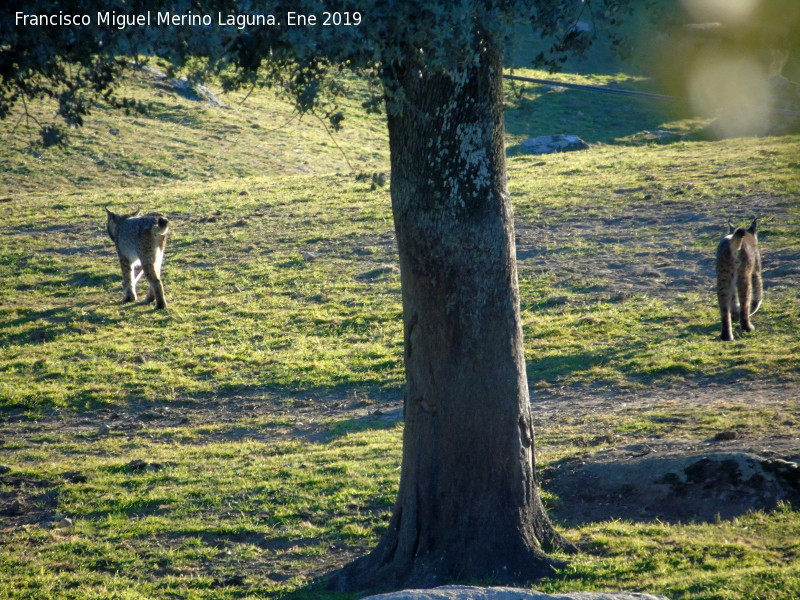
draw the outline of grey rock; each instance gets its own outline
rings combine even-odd
[[[492,587],[488,588],[465,586],[446,586],[427,590],[408,590],[371,596],[362,600],[669,600],[664,596],[647,594],[623,592],[619,593],[582,592],[551,595],[533,590],[503,587]]]
[[[155,81],[168,86],[174,91],[187,99],[204,101],[219,108],[228,108],[226,104],[216,95],[203,85],[192,81],[185,77],[169,78],[168,73],[159,68],[148,65],[136,64],[135,66],[143,73]]]
[[[161,69],[148,65],[138,65],[138,68],[144,73],[150,76],[155,79],[166,79],[168,75],[166,72]]]
[[[191,81],[185,77],[180,77],[167,80],[167,83],[172,86],[174,90],[186,98],[192,100],[203,100],[210,104],[220,108],[227,108],[227,105],[204,85]]]
[[[681,133],[672,131],[662,130],[655,129],[657,130],[646,130],[642,132],[641,137],[654,140],[663,142],[680,140],[683,137]]]
[[[75,524],[72,519],[68,517],[65,517],[61,519],[52,523],[51,528],[67,528],[71,527]]]
[[[552,153],[585,150],[590,148],[590,145],[577,136],[573,135],[553,135],[551,136],[543,136],[527,139],[520,144],[521,151],[530,154],[547,154]]]

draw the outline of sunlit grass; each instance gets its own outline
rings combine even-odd
[[[354,177],[338,149],[312,119],[296,120],[289,106],[267,95],[225,98],[232,109],[211,109],[135,80],[129,94],[156,104],[150,115],[129,116],[98,109],[67,151],[29,148],[30,132],[4,122],[0,166],[4,171],[0,208],[0,462],[11,470],[0,481],[4,501],[29,500],[32,512],[0,521],[0,598],[326,598],[356,598],[309,588],[309,581],[371,548],[387,524],[399,477],[402,426],[377,414],[356,420],[340,415],[316,420],[317,437],[303,434],[302,398],[324,402],[357,394],[401,398],[403,381],[400,286],[388,189]],[[766,261],[779,252],[785,262],[800,250],[798,137],[645,144],[635,132],[671,123],[672,115],[641,107],[619,116],[616,100],[594,104],[570,92],[531,90],[508,96],[508,146],[532,134],[577,133],[596,145],[589,153],[509,158],[510,187],[522,249],[536,251],[519,261],[520,291],[529,379],[534,393],[567,386],[607,387],[641,393],[657,385],[738,381],[797,382],[798,374],[800,301],[793,285],[771,281],[753,333],[727,345],[716,341],[718,318],[711,288],[615,293],[594,257],[611,255],[622,273],[684,251],[710,259],[727,219],[767,210],[761,241]],[[590,551],[573,557],[563,573],[537,584],[546,591],[630,589],[689,599],[783,599],[800,595],[797,559],[800,518],[788,504],[769,514],[755,513],[721,523],[679,525],[612,521],[562,529],[571,540],[586,540]],[[537,459],[545,479],[551,465],[623,443],[654,439],[704,440],[721,431],[734,431],[740,439],[794,435],[800,416],[790,402],[754,408],[744,395],[705,407],[681,402],[537,422]],[[170,308],[164,313],[142,304],[121,306],[121,280],[113,247],[104,230],[104,208],[159,210],[172,220],[163,276]],[[355,102],[338,142],[357,171],[388,170],[384,121],[359,113]],[[232,409],[227,419],[147,424],[99,433],[115,410],[129,415],[153,406],[183,410],[208,403]],[[639,84],[623,75],[573,76],[575,82]],[[280,406],[274,413],[242,410],[242,401]],[[62,417],[74,425],[62,431],[54,424]],[[65,516],[72,525],[50,526]],[[690,134],[694,123],[675,125]],[[770,220],[770,206],[784,217]]]

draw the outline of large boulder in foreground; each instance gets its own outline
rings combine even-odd
[[[626,593],[580,592],[551,595],[532,590],[503,587],[491,587],[487,588],[466,586],[446,586],[427,590],[407,590],[371,596],[363,600],[668,600],[665,596],[636,593]]]

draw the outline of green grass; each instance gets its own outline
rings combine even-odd
[[[342,175],[257,177],[141,189],[95,190],[69,194],[32,194],[3,205],[0,301],[0,341],[6,349],[1,363],[0,406],[35,408],[48,406],[83,407],[134,400],[160,400],[270,388],[300,390],[351,387],[398,390],[402,384],[399,274],[383,266],[396,264],[388,191]],[[547,158],[530,176],[533,157],[517,158],[510,165],[518,225],[573,225],[612,220],[641,208],[639,195],[683,185],[692,186],[692,199],[663,200],[654,214],[665,220],[637,230],[608,228],[603,242],[574,234],[538,248],[559,258],[568,268],[543,269],[535,260],[520,263],[520,280],[530,379],[537,386],[571,383],[640,385],[683,379],[750,375],[772,380],[797,380],[799,302],[791,285],[769,287],[763,310],[754,318],[760,333],[730,345],[716,342],[717,312],[711,290],[665,291],[666,297],[639,293],[620,299],[603,291],[605,282],[593,275],[594,257],[601,251],[630,266],[661,260],[670,244],[711,258],[719,231],[684,235],[668,223],[672,212],[726,205],[731,190],[745,188],[749,196],[763,197],[790,217],[773,229],[769,219],[761,239],[766,251],[796,252],[799,180],[792,178],[795,138],[606,149],[576,156]],[[121,281],[113,248],[103,228],[103,206],[156,208],[173,219],[164,278],[171,307],[167,313],[154,312],[146,305],[119,305]],[[731,155],[732,168],[713,176],[707,167],[711,156]],[[670,162],[681,161],[680,174],[670,174]],[[614,192],[641,186],[634,196]],[[314,252],[319,258],[305,259],[303,252]]]
[[[734,432],[739,439],[756,441],[762,439],[792,439],[800,420],[800,407],[787,398],[785,402],[765,403],[756,407],[748,404],[745,397],[718,400],[708,405],[695,405],[688,399],[682,402],[666,402],[656,399],[641,406],[623,407],[615,411],[599,411],[559,416],[556,422],[534,417],[545,480],[549,472],[548,467],[568,460],[585,458],[595,452],[623,444],[637,444],[663,440],[708,441],[721,432]]]
[[[511,159],[509,171],[518,227],[524,227],[524,245],[531,245],[544,264],[528,258],[519,265],[530,380],[545,387],[555,383],[588,383],[632,386],[687,379],[756,377],[769,380],[796,380],[800,307],[793,281],[767,275],[767,290],[762,310],[754,317],[760,332],[731,345],[717,344],[718,316],[713,285],[713,255],[727,218],[742,222],[756,214],[763,215],[760,237],[767,270],[772,256],[797,256],[800,182],[797,159],[798,138],[788,137],[707,142],[681,142],[665,146],[627,147],[605,146],[588,153]],[[703,285],[673,283],[670,268],[704,273]],[[655,279],[647,272],[634,277],[637,267],[654,269]],[[614,263],[614,269],[601,271],[606,261]]]
[[[82,189],[146,187],[155,184],[180,181],[193,185],[223,178],[231,179],[264,174],[314,174],[350,171],[350,164],[357,171],[386,170],[388,161],[385,126],[381,120],[368,116],[360,106],[367,98],[367,90],[354,81],[352,97],[339,99],[346,114],[341,135],[329,136],[318,118],[312,115],[299,116],[291,106],[267,93],[233,93],[222,97],[228,108],[220,108],[183,97],[163,83],[139,74],[127,80],[121,94],[150,107],[145,114],[125,114],[121,111],[97,106],[82,128],[70,130],[69,146],[63,150],[43,150],[36,145],[39,125],[52,119],[53,106],[38,104],[30,107],[31,118],[26,118],[20,110],[0,124],[5,147],[0,157],[0,170],[4,173],[0,194],[9,195]]]
[[[382,408],[380,400],[400,398],[403,384],[401,303],[388,189],[354,177],[338,149],[314,119],[292,120],[291,108],[266,94],[229,98],[230,110],[207,108],[135,79],[129,94],[155,105],[150,114],[129,116],[99,108],[68,150],[31,148],[31,130],[1,122],[0,169],[4,169],[0,227],[0,460],[12,470],[0,478],[1,499],[21,502],[25,513],[0,521],[0,598],[351,598],[310,588],[309,581],[369,549],[386,526],[399,475],[402,426],[373,417],[351,418],[335,404]],[[624,103],[532,89],[508,94],[508,146],[530,135],[573,132],[596,144],[590,152],[543,157],[510,156],[510,183],[520,241],[520,287],[529,377],[533,392],[607,387],[639,394],[666,385],[730,384],[741,379],[770,383],[798,383],[800,304],[790,268],[772,277],[754,332],[728,345],[717,342],[718,318],[711,286],[673,284],[668,274],[682,259],[707,274],[725,221],[763,213],[764,266],[790,265],[800,251],[798,137],[702,141],[692,121],[641,105],[620,117]],[[590,551],[571,558],[567,570],[536,585],[547,591],[624,588],[665,594],[674,599],[782,599],[800,595],[797,557],[800,522],[796,508],[788,506],[724,522],[683,525],[613,521],[563,528],[568,538],[589,540]],[[793,435],[800,417],[792,400],[754,408],[744,395],[710,407],[684,402],[538,422],[539,462],[545,475],[549,465],[615,445],[655,438],[702,440],[729,429],[744,439]],[[121,276],[104,227],[104,206],[161,211],[173,222],[163,269],[169,311],[142,304],[121,305]],[[337,143],[361,173],[388,170],[384,121],[361,113],[355,99]],[[650,145],[634,134],[659,126],[693,133],[685,141]],[[573,81],[638,83],[623,75],[573,76]],[[172,410],[166,422],[136,420],[149,407]],[[630,273],[643,265],[668,273],[653,281]],[[97,434],[100,423],[120,424],[105,435]],[[130,466],[135,459],[154,465],[150,471]],[[64,515],[72,526],[50,527]],[[600,272],[610,261],[626,266]]]
[[[67,198],[29,197],[24,205],[15,206],[2,255],[3,299],[1,341],[6,348],[0,404],[33,407],[41,405],[78,406],[118,402],[120,398],[158,400],[254,387],[303,389],[358,385],[372,388],[397,387],[401,383],[399,277],[393,272],[370,274],[390,258],[391,224],[386,217],[387,190],[374,191],[350,178],[330,176],[322,178],[245,179],[202,186],[133,191],[120,199],[120,191],[81,194],[80,201],[66,208]],[[165,313],[153,312],[149,306],[119,304],[121,275],[100,218],[104,205],[157,207],[173,220],[164,278],[171,309]],[[305,260],[301,252],[317,252],[320,258]]]
[[[679,527],[656,523],[639,524],[617,521],[589,526],[573,532],[591,539],[591,552],[576,559],[557,581],[547,582],[538,587],[547,592],[620,589],[662,594],[675,599],[731,600],[743,598],[778,599],[797,597],[800,592],[800,570],[796,558],[800,528],[796,512],[786,505],[770,514],[752,513],[740,518],[711,525],[688,525]]]
[[[46,522],[3,533],[5,548],[15,547],[22,552],[3,552],[0,561],[0,588],[2,597],[125,598],[169,597],[176,593],[185,598],[240,598],[243,584],[250,598],[267,596],[279,590],[302,585],[305,577],[297,577],[298,569],[317,574],[329,564],[330,551],[342,546],[363,551],[375,542],[375,529],[382,525],[391,506],[396,478],[398,435],[397,429],[384,433],[367,432],[340,437],[325,444],[234,442],[187,445],[164,439],[129,444],[115,435],[98,439],[79,434],[63,435],[45,446],[32,437],[33,444],[17,450],[15,476],[58,490],[58,511],[75,519],[72,527],[50,528]],[[136,470],[129,466],[133,456],[159,465],[157,470]],[[87,480],[77,483],[65,482],[62,473],[78,469]],[[235,576],[241,579],[238,585],[224,584]]]

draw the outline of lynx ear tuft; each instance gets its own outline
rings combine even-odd
[[[728,227],[728,234],[732,234],[735,230],[735,227],[730,219],[727,223]]]
[[[755,217],[747,231],[751,233],[751,234],[755,234],[757,230],[757,225],[760,218],[761,217]]]

